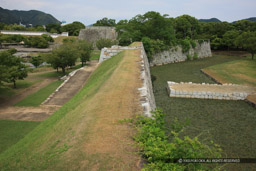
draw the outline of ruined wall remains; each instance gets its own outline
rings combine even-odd
[[[110,27],[98,26],[94,26],[92,27],[86,27],[85,29],[81,29],[79,34],[78,39],[83,40],[89,41],[89,42],[93,43],[94,48],[96,48],[96,41],[102,38],[114,40],[117,40],[117,36],[118,36],[117,32],[115,31],[115,27]]]
[[[180,46],[173,47],[168,50],[155,54],[152,59],[150,63],[151,66],[157,65],[161,65],[171,63],[180,62],[184,61],[188,59],[187,56],[189,55],[193,57],[196,53],[198,58],[202,58],[211,57],[212,55],[209,41],[205,41],[201,43],[196,42],[196,47],[194,48],[191,47],[189,51],[185,53],[182,52],[182,47]]]
[[[167,84],[167,90],[170,97],[192,98],[208,99],[227,100],[244,100],[248,97],[247,96],[255,92],[255,88],[246,86],[231,84],[225,84],[221,85],[217,84],[213,84],[203,83],[201,84],[189,82],[190,83],[182,83],[184,82],[179,83],[168,81]]]

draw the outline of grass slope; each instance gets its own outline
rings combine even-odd
[[[215,78],[222,83],[232,83],[239,84],[243,85],[256,86],[256,61],[254,60],[242,59],[244,60],[238,60],[220,64],[208,67],[202,70],[204,71]]]
[[[102,155],[99,156],[95,155],[86,156],[86,154],[81,153],[81,148],[77,148],[81,142],[86,140],[90,127],[96,122],[97,118],[93,117],[85,117],[84,112],[84,106],[89,105],[89,101],[101,88],[104,84],[111,76],[122,59],[123,53],[122,53],[102,63],[89,78],[85,87],[68,102],[45,121],[43,122],[31,132],[23,139],[0,155],[0,166],[1,170],[66,170],[72,166],[77,167],[84,164],[89,170],[92,165],[84,163],[77,163],[82,158],[87,158],[87,161],[96,164],[100,161],[108,163],[108,155]],[[69,161],[70,150],[74,153]]]
[[[17,106],[38,106],[47,98],[48,98],[50,94],[51,94],[60,86],[63,81],[55,81],[51,83],[45,87],[36,92],[35,93],[28,96],[27,97],[16,104],[14,105]]]
[[[0,153],[1,153],[16,143],[31,131],[41,122],[36,122],[18,121],[4,120],[0,120]],[[13,136],[10,136],[11,135]]]
[[[231,101],[209,100],[197,99],[175,98],[170,98],[167,93],[166,88],[167,81],[183,82],[208,83],[214,83],[213,81],[200,72],[200,69],[219,64],[240,59],[239,57],[229,56],[222,56],[218,55],[213,57],[194,61],[190,61],[159,66],[151,68],[151,74],[157,78],[153,83],[155,97],[157,106],[162,108],[165,113],[167,114],[165,119],[167,127],[171,127],[170,123],[176,118],[183,121],[186,117],[190,120],[190,124],[189,128],[185,130],[184,135],[188,135],[192,137],[201,134],[201,139],[208,140],[206,139],[211,139],[216,143],[220,145],[223,150],[223,156],[232,158],[233,157],[255,158],[256,150],[256,110],[245,102],[243,101]],[[227,166],[227,169],[235,170],[250,169],[255,168],[255,165],[242,165],[241,164],[234,166]]]

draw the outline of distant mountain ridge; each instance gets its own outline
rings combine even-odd
[[[217,18],[212,18],[210,19],[200,19],[197,21],[202,22],[223,22]],[[256,22],[256,17],[252,17],[250,18],[244,19],[240,19],[242,20],[246,20]],[[239,20],[232,22],[233,23],[238,22],[236,21],[241,21]]]
[[[16,10],[12,10],[4,9],[0,7],[0,22],[8,24],[19,24],[20,22],[25,25],[30,25],[28,24],[37,25],[45,25],[50,23],[54,23],[59,24],[62,23],[56,19],[56,18],[49,14],[47,14],[43,12],[35,10],[24,11]]]
[[[216,18],[212,18],[210,19],[199,19],[199,22],[220,22],[222,21]]]

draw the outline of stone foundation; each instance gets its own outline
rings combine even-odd
[[[251,87],[237,85],[231,84],[225,84],[221,85],[215,84],[208,84],[204,83],[200,84],[196,84],[191,82],[187,83],[183,83],[183,82],[179,83],[168,81],[167,83],[167,87],[168,95],[171,97],[193,98],[208,99],[229,100],[245,100],[250,93],[251,95],[254,91],[255,93],[255,88]]]

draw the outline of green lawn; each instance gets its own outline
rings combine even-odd
[[[11,97],[18,93],[24,89],[29,87],[36,83],[42,81],[37,79],[32,79],[26,78],[28,79],[21,80],[17,80],[16,84],[17,88],[15,89],[13,88],[13,84],[11,83],[4,84],[7,86],[5,87],[1,87],[0,90],[0,100],[3,100]]]
[[[99,60],[101,51],[99,50],[94,50],[91,55],[90,61],[91,60]]]
[[[0,120],[0,153],[1,153],[16,143],[31,131],[41,122],[18,121],[12,121],[4,120]]]
[[[242,59],[244,60],[238,60],[224,63],[208,67],[203,70],[208,72],[207,73],[214,76],[216,75],[221,82],[230,83],[232,83],[246,85],[256,86],[256,60],[246,59]]]
[[[87,105],[90,105],[90,100],[94,97],[104,84],[110,77],[117,67],[124,54],[123,52],[108,60],[104,61],[92,74],[88,80],[86,85],[70,100],[46,120],[44,121],[37,127],[21,140],[17,143],[2,153],[0,155],[0,168],[3,170],[66,170],[71,167],[70,164],[72,164],[73,170],[79,170],[80,165],[84,164],[80,162],[88,161],[89,164],[85,164],[89,171],[96,168],[95,167],[98,163],[100,159],[107,164],[109,159],[108,155],[102,156],[83,154],[82,143],[86,142],[89,130],[92,124],[94,124],[97,118],[91,118],[83,115]],[[74,129],[78,130],[77,133]]]
[[[191,121],[189,127],[184,131],[184,135],[188,135],[192,137],[201,134],[201,140],[208,140],[212,139],[215,143],[219,144],[223,150],[223,157],[233,157],[256,158],[256,109],[243,101],[231,101],[209,100],[197,99],[175,98],[170,98],[167,93],[166,88],[167,81],[183,82],[208,83],[214,83],[212,80],[200,72],[200,69],[219,64],[236,60],[240,60],[243,58],[232,56],[222,56],[218,55],[210,58],[171,64],[151,68],[151,74],[156,78],[153,84],[154,93],[157,106],[163,109],[163,111],[167,114],[165,120],[166,127],[170,127],[169,123],[170,123],[176,118],[183,120],[186,118]],[[249,170],[256,167],[255,165],[245,165],[239,164],[237,165],[232,165],[226,166],[226,169],[234,170]]]
[[[39,106],[45,99],[49,97],[49,95],[55,91],[61,84],[64,81],[55,81],[51,83],[45,87],[36,92],[35,93],[28,96],[27,97],[16,104],[14,105],[17,106]]]

